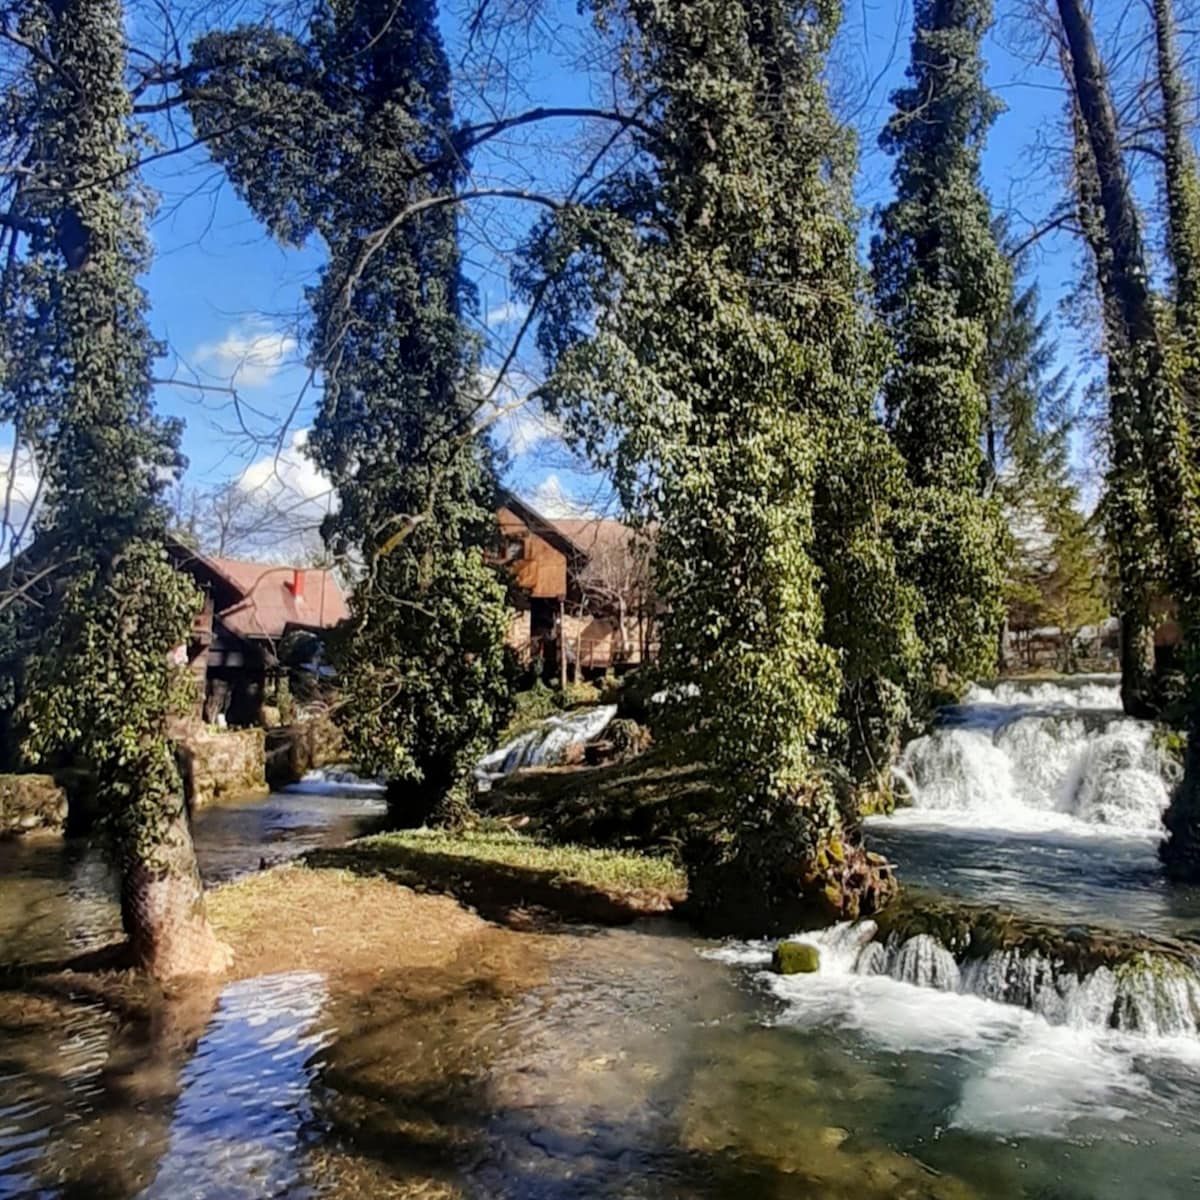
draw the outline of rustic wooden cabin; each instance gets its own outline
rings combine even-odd
[[[632,666],[654,656],[653,602],[649,594],[646,544],[636,531],[618,521],[596,517],[560,519],[546,517],[511,492],[503,493],[497,516],[500,535],[500,558],[512,576],[515,608],[509,642],[526,660],[541,661],[547,675],[565,674],[568,668],[578,677]]]
[[[348,617],[347,603],[332,571],[289,565],[274,565],[203,554],[175,539],[167,546],[173,562],[196,582],[205,598],[186,650],[187,661],[197,679],[207,721],[222,719],[233,727],[259,723],[268,681],[278,666],[278,645],[288,634],[299,631],[322,633]]]

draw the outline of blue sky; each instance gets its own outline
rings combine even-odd
[[[157,256],[147,281],[155,331],[172,349],[159,375],[216,387],[235,383],[243,403],[240,414],[222,391],[160,386],[157,395],[162,410],[185,418],[189,485],[205,489],[248,471],[251,480],[297,490],[320,506],[321,483],[298,448],[317,396],[303,364],[304,287],[313,281],[321,263],[320,246],[285,251],[272,242],[200,152],[165,160],[148,169],[148,181],[164,198],[152,230]],[[1015,230],[1022,231],[1039,223],[1059,199],[1059,185],[1042,163],[1041,145],[1063,142],[1061,87],[1056,63],[1031,64],[1009,47],[1030,33],[1017,23],[999,26],[988,39],[989,81],[1007,106],[988,142],[984,175],[995,205],[1011,212]],[[889,197],[890,161],[874,144],[889,111],[888,94],[901,82],[909,51],[911,12],[907,0],[866,0],[849,10],[831,75],[838,103],[859,129],[862,153],[859,199],[866,213]],[[536,104],[573,105],[604,102],[604,82],[590,65],[588,33],[572,2],[546,6],[548,17],[516,61],[502,91],[493,84],[488,98],[513,113]],[[521,314],[508,288],[506,251],[532,214],[527,204],[471,205],[462,216],[469,272],[477,284],[493,360],[516,330]],[[603,482],[573,462],[539,414],[522,412],[501,425],[499,433],[513,455],[508,479],[518,489],[553,504],[556,492],[594,505],[604,493]],[[559,187],[590,133],[584,125],[562,121],[523,132],[476,156],[478,181],[521,180],[528,186]],[[1054,235],[1039,243],[1034,259],[1045,305],[1054,306],[1072,284],[1080,250],[1068,235]],[[1066,363],[1082,362],[1089,333],[1063,329],[1062,356]],[[446,11],[442,20],[454,62],[465,55],[456,12]],[[269,441],[283,414],[293,414],[281,446]],[[466,89],[458,99],[468,111],[480,101]],[[535,378],[537,361],[525,354],[520,365]],[[468,57],[467,68],[478,67],[478,54]]]

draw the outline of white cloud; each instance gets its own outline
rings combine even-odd
[[[205,366],[212,374],[244,387],[253,388],[265,386],[286,366],[299,347],[298,340],[292,334],[268,328],[258,323],[245,323],[230,330],[221,341],[198,345],[193,356],[196,363]]]
[[[236,481],[238,489],[271,502],[289,501],[293,504],[314,505],[323,513],[331,499],[332,486],[329,480],[317,467],[306,452],[308,430],[299,430],[294,433],[289,446],[270,456],[256,461],[246,467]]]
[[[533,491],[529,498],[530,505],[538,512],[551,519],[579,517],[590,517],[598,515],[587,503],[571,493],[565,488],[557,474],[552,473],[542,480]]]
[[[37,498],[39,475],[32,454],[23,446],[14,458],[12,442],[0,447],[0,522],[5,522],[0,528],[0,559],[6,559],[13,553],[28,544],[32,530],[26,527],[27,518]],[[24,543],[19,546],[15,541],[24,529],[26,535]]]
[[[510,300],[488,310],[484,316],[484,325],[490,328],[518,322],[524,319],[528,312],[528,305]]]

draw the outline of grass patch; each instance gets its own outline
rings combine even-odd
[[[711,813],[717,798],[709,767],[699,759],[696,746],[688,740],[675,743],[659,743],[634,759],[598,767],[572,767],[525,770],[498,782],[492,791],[479,798],[480,807],[487,816],[525,821],[527,831],[541,841],[633,851],[675,857],[688,834]]]
[[[672,860],[656,855],[551,843],[510,830],[451,833],[431,829],[374,835],[341,848],[311,852],[305,859],[313,867],[346,870],[362,876],[374,876],[418,891],[447,893],[492,920],[524,929],[543,922],[543,916],[601,924],[624,924],[641,916],[669,912],[686,897],[686,875]]]
[[[546,874],[552,881],[579,883],[615,894],[654,890],[681,893],[686,887],[686,879],[681,869],[670,859],[654,855],[573,845],[550,844],[513,831],[469,831],[456,834],[438,830],[416,830],[376,835],[356,842],[356,848],[369,853],[374,849],[400,847],[425,853],[502,865]]]

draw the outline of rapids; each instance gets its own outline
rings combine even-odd
[[[550,717],[483,757],[475,767],[475,777],[480,790],[488,790],[493,782],[521,768],[537,766],[553,766],[566,761],[573,747],[581,746],[600,736],[617,715],[617,705],[605,705],[582,709]]]
[[[907,744],[895,774],[912,805],[898,813],[899,822],[1035,832],[1049,830],[1078,833],[1124,834],[1147,837],[1159,833],[1174,776],[1174,764],[1154,746],[1152,724],[1125,717],[1120,708],[1118,683],[1103,677],[1086,677],[1077,685],[1002,683],[994,687],[972,686],[964,704],[943,710],[932,732]]]

